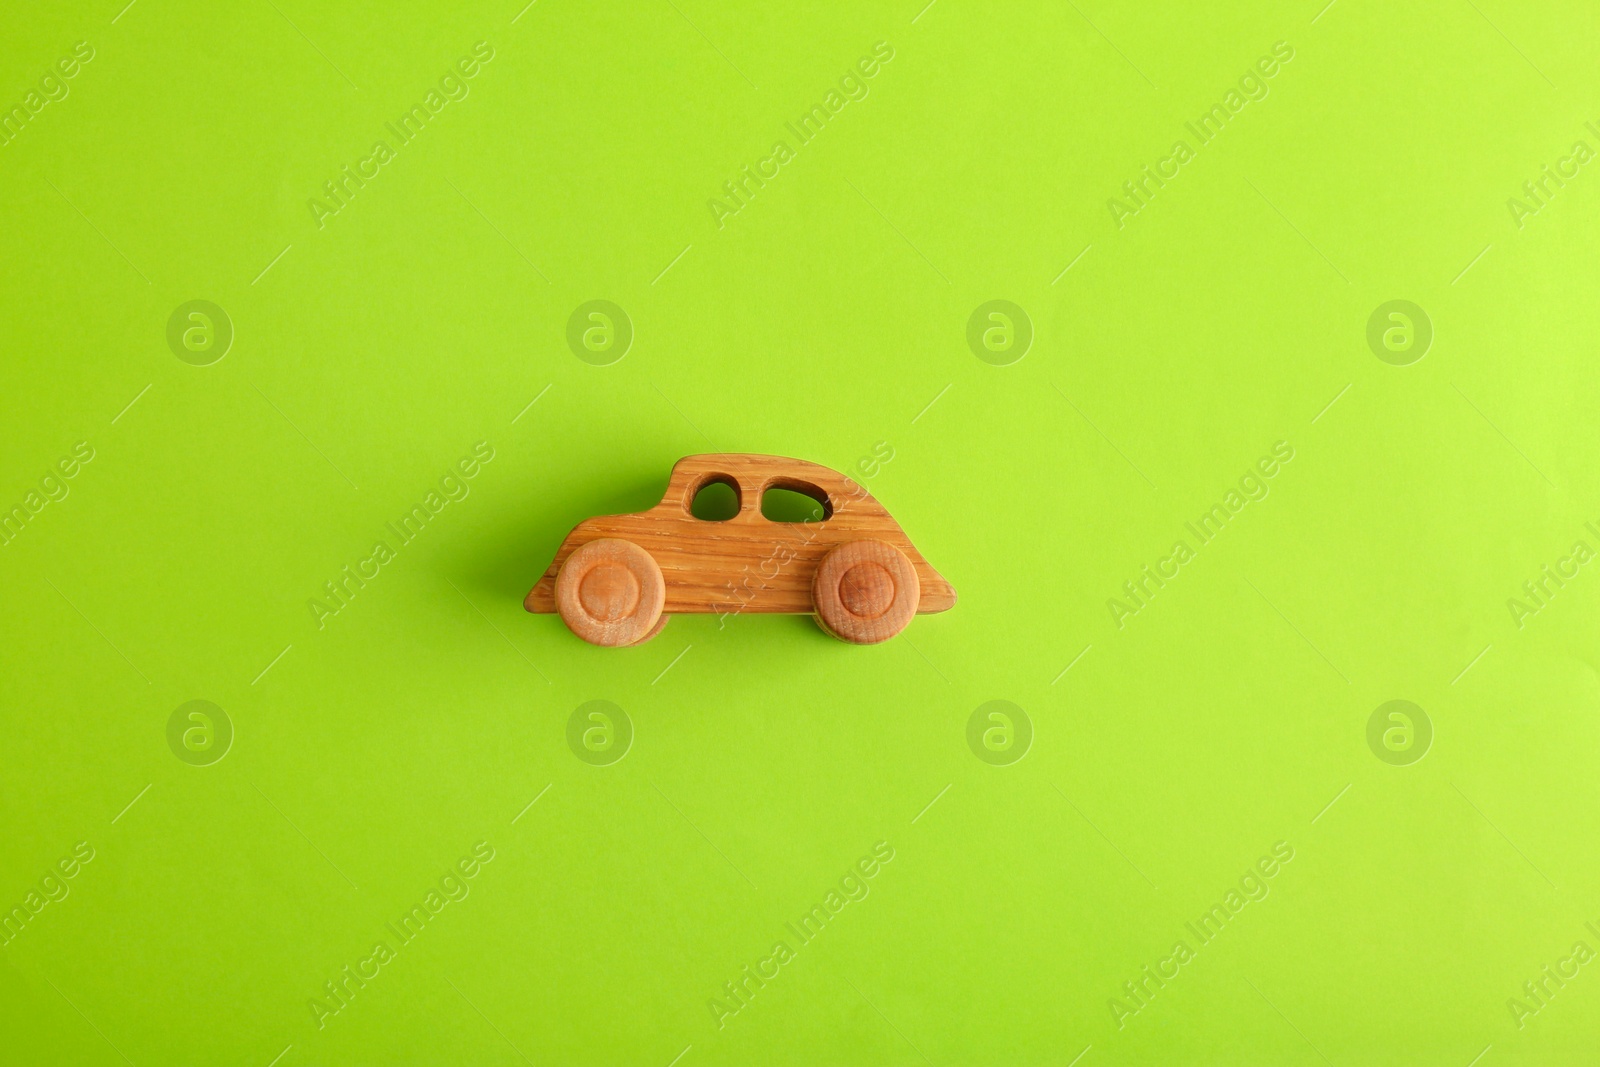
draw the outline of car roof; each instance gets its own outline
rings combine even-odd
[[[833,502],[831,511],[847,503],[858,513],[889,513],[864,487],[844,474],[823,465],[795,458],[745,453],[708,453],[683,457],[674,464],[667,493],[669,497],[677,490],[686,490],[702,479],[722,475],[737,481],[742,491],[757,496],[766,488],[784,488],[804,491],[807,483],[826,492]]]
[[[710,472],[727,473],[734,476],[745,475],[753,479],[789,474],[799,476],[808,476],[835,482],[853,483],[848,477],[833,469],[810,461],[787,457],[745,453],[708,453],[685,456],[674,463],[673,474]]]

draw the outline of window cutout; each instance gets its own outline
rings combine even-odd
[[[729,480],[710,480],[700,487],[693,498],[690,509],[691,513],[695,518],[706,521],[726,521],[737,516],[740,510],[740,500],[738,490]]]
[[[832,508],[825,491],[809,483],[795,482],[777,482],[764,491],[761,502],[761,514],[770,521],[792,523],[823,521],[832,516]]]

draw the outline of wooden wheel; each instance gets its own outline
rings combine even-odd
[[[639,643],[658,633],[665,599],[665,583],[660,567],[649,553],[631,541],[615,538],[602,538],[587,542],[567,557],[556,579],[555,590],[556,607],[566,625],[579,637],[595,645],[616,647]]]
[[[663,612],[654,627],[642,637],[631,643],[636,644],[642,644],[647,642],[659,634],[664,629],[671,617],[671,616]]]
[[[833,636],[853,644],[870,644],[885,641],[903,630],[917,610],[921,594],[919,578],[909,559],[896,547],[878,540],[860,540],[837,545],[822,559],[811,584],[814,608],[819,624]]]

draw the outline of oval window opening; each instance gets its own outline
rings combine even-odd
[[[699,488],[692,501],[690,511],[695,518],[707,521],[726,521],[733,518],[739,513],[740,507],[739,495],[733,485],[723,481],[712,481]]]
[[[775,486],[767,489],[763,494],[761,502],[761,514],[770,521],[790,523],[815,522],[823,521],[831,515],[826,494],[821,490],[814,487],[789,487]]]

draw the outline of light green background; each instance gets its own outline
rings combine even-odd
[[[1,153],[0,506],[11,508],[80,440],[95,457],[0,553],[0,906],[10,910],[80,840],[96,854],[0,953],[0,1058],[12,1063],[293,1064],[1433,1064],[1584,1063],[1600,1030],[1600,969],[1590,963],[1520,1026],[1506,1003],[1600,924],[1595,563],[1520,625],[1506,603],[1600,525],[1595,365],[1600,176],[1591,162],[1519,227],[1506,201],[1584,142],[1600,150],[1592,6],[1481,0],[1205,5],[899,3],[721,7],[700,1],[325,6],[110,1],[15,11],[0,47],[6,109],[83,40],[95,56]],[[962,599],[880,647],[843,646],[800,617],[680,618],[641,648],[593,649],[519,602],[577,520],[653,504],[680,455],[721,449],[794,455],[847,470],[886,441],[894,458],[867,482]],[[495,458],[321,630],[307,604],[481,440]],[[496,857],[321,1030],[308,1003],[481,840]],[[494,59],[321,230],[307,203],[482,40]],[[879,841],[895,858],[724,1027],[707,1006]],[[1120,1029],[1109,1003],[1280,840],[1294,859]],[[720,230],[707,203],[882,41],[894,58]],[[1281,40],[1294,58],[1122,228],[1107,205]],[[226,308],[237,335],[220,363],[191,367],[167,349],[167,316],[194,298]],[[593,298],[625,307],[636,337],[620,363],[591,367],[567,350],[567,316]],[[187,766],[166,745],[167,717],[193,698],[221,705],[237,733],[221,763]],[[1424,307],[1436,334],[1421,362],[1390,367],[1366,346],[1367,316],[1393,298]],[[993,367],[967,348],[967,316],[993,298],[1025,308],[1036,336],[1021,362]],[[580,762],[564,740],[573,708],[603,698],[626,710],[633,748],[610,767]],[[1421,762],[1391,767],[1367,748],[1367,717],[1394,698],[1422,706],[1435,734]],[[993,767],[967,748],[967,717],[997,698],[1023,707],[1036,734],[1022,761]],[[1295,457],[1203,548],[1185,530],[1281,440]],[[1196,557],[1119,629],[1106,602],[1183,538]]]

